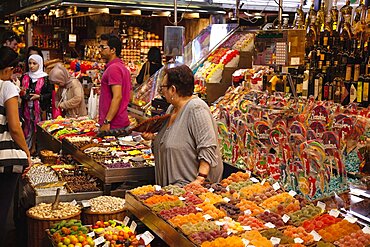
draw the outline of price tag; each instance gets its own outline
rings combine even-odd
[[[288,192],[290,196],[291,195],[293,197],[298,194],[294,191],[292,190]]]
[[[215,224],[219,226],[221,226],[225,225],[225,222],[217,221],[215,221]]]
[[[261,182],[261,186],[262,184],[263,186],[266,181],[266,179],[263,179]]]
[[[280,188],[280,186],[278,182],[277,182],[273,184],[273,187],[275,191],[279,190]]]
[[[249,226],[242,226],[243,230],[247,231],[251,231],[253,229]]]
[[[270,210],[267,209],[264,211],[270,213]]]
[[[326,205],[326,204],[320,201],[317,202],[317,207],[319,207],[323,210],[321,211],[325,211]]]
[[[202,216],[207,220],[213,219],[212,218],[212,216],[208,215],[210,214],[206,214]]]
[[[104,245],[101,247],[109,247],[110,246],[110,242],[108,241],[106,241]]]
[[[201,208],[197,207],[196,206],[196,210],[199,211],[203,211]]]
[[[144,232],[141,236],[141,237],[144,241],[144,244],[147,245],[155,238],[149,231]]]
[[[322,237],[314,230],[313,229],[310,233],[313,237],[316,242],[320,241]]]
[[[255,183],[258,183],[260,181],[254,177],[251,177],[250,180]]]
[[[227,193],[228,192],[230,192],[230,189],[228,185],[226,188]]]
[[[132,221],[130,226],[130,230],[134,233],[136,229],[137,225],[138,224],[134,221]]]
[[[270,241],[271,241],[273,245],[279,244],[281,240],[280,238],[275,237],[271,237]]]
[[[367,226],[362,229],[363,233],[368,234],[370,234],[370,227]]]
[[[161,186],[159,185],[155,185],[153,186],[156,191],[160,191],[161,190]]]
[[[242,241],[245,247],[247,247],[249,243],[249,240],[243,238]]]
[[[227,235],[229,235],[233,233],[234,232],[230,229],[227,230]]]
[[[130,219],[128,216],[125,216],[123,223],[124,226],[128,226],[128,221],[129,223]]]
[[[87,236],[92,237],[92,239],[95,235],[95,232],[93,231],[88,233],[87,232]]]
[[[91,207],[90,202],[87,200],[82,200],[81,203],[83,208],[86,208]]]
[[[291,216],[289,216],[285,214],[284,214],[282,218],[283,222],[286,223],[289,221],[290,217]]]
[[[294,238],[294,243],[300,243],[301,244],[305,242],[300,238]]]
[[[344,219],[353,224],[357,222],[357,218],[353,217],[354,216],[347,215]]]
[[[209,188],[208,191],[212,193],[214,192],[214,189],[213,188]]]
[[[222,199],[227,203],[230,202],[230,199],[226,197]]]
[[[252,214],[251,210],[248,209],[244,211],[244,214],[247,215],[251,215]]]
[[[339,210],[335,209],[331,209],[329,213],[329,215],[330,215],[336,218],[339,216],[340,212]]]
[[[103,236],[102,236],[100,237],[99,237],[95,239],[94,238],[94,242],[96,246],[105,242],[105,240]]]
[[[77,202],[78,201],[74,200],[70,203],[72,206],[76,206],[77,204]]]
[[[180,196],[179,199],[179,200],[184,201],[187,199],[185,198]]]
[[[267,226],[269,228],[275,228],[275,225],[270,222],[266,223],[265,222],[265,226]]]

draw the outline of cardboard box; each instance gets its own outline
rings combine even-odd
[[[244,69],[252,68],[253,60],[253,53],[251,52],[247,52],[241,51],[240,54],[239,64],[238,67]]]
[[[217,100],[220,97],[224,95],[226,91],[232,84],[231,80],[227,81],[229,82],[221,83],[206,83],[206,87],[207,99],[208,104],[210,104]]]

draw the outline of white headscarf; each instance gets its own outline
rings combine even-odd
[[[41,56],[37,54],[32,54],[28,59],[29,62],[31,58],[32,59],[39,65],[38,71],[34,72],[29,71],[28,74],[32,80],[36,80],[40,78],[48,76],[48,74],[43,71],[44,67],[43,64],[43,60]]]

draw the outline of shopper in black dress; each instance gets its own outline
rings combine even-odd
[[[155,73],[163,66],[162,63],[162,57],[160,49],[157,47],[152,47],[149,49],[148,56],[148,61],[144,63],[144,64],[141,69],[138,76],[137,75],[136,80],[138,84],[142,84],[144,82],[151,76]]]

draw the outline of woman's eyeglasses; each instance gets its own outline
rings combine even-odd
[[[110,47],[107,45],[99,45],[99,49],[104,50]]]

